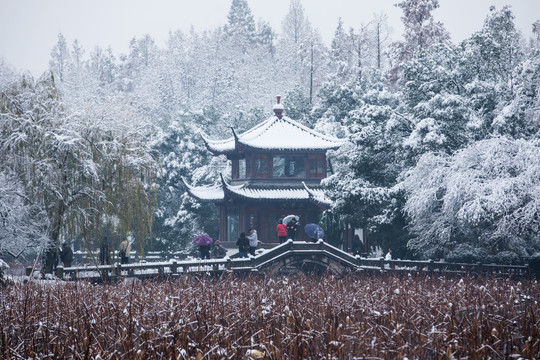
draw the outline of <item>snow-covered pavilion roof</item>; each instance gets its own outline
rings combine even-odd
[[[222,185],[197,187],[191,186],[183,179],[184,183],[188,189],[188,192],[195,198],[203,202],[214,202],[218,203],[223,202],[228,198],[239,198],[249,200],[282,201],[285,200],[314,200],[319,204],[329,206],[330,200],[326,198],[322,189],[318,188],[309,188],[305,185],[301,188],[289,186],[279,187],[252,187],[246,184],[238,185],[231,185],[222,179]]]
[[[229,154],[246,149],[257,149],[263,151],[288,151],[319,150],[324,151],[338,148],[346,141],[333,137],[324,135],[301,124],[285,116],[273,116],[265,121],[241,134],[237,134],[233,129],[233,136],[227,139],[221,140],[213,140],[208,138],[205,134],[201,134],[209,151],[215,154]]]

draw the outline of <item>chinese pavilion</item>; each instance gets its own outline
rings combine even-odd
[[[215,155],[225,155],[232,165],[231,181],[227,181],[221,175],[221,184],[213,187],[194,187],[186,184],[189,194],[200,202],[214,202],[220,208],[220,241],[236,241],[240,232],[247,232],[250,227],[257,229],[260,240],[264,242],[278,242],[276,227],[278,219],[290,215],[298,215],[300,224],[297,240],[309,240],[302,227],[308,223],[317,223],[318,215],[330,206],[330,201],[324,195],[320,181],[327,176],[328,166],[326,155],[327,150],[339,148],[345,141],[321,134],[283,115],[283,106],[278,95],[277,103],[274,107],[274,116],[245,132],[240,134],[232,128],[232,137],[224,140],[213,140],[201,134],[208,150]]]

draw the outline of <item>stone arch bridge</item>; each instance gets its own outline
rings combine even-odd
[[[464,264],[427,261],[391,260],[364,258],[352,255],[322,241],[314,243],[288,241],[254,257],[246,258],[200,260],[156,262],[106,265],[94,265],[65,268],[59,267],[56,275],[60,278],[66,280],[80,280],[84,279],[94,281],[112,280],[125,277],[148,278],[172,278],[188,274],[204,274],[219,275],[227,273],[242,274],[258,274],[271,275],[290,274],[298,272],[322,274],[326,273],[339,274],[349,272],[406,272],[448,274],[491,274],[507,276],[524,276],[530,273],[527,266],[507,266],[487,264]],[[27,269],[27,273],[31,273],[32,269]]]

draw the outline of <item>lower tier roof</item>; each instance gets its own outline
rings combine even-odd
[[[250,186],[246,184],[242,185],[230,185],[222,179],[222,185],[194,187],[190,185],[183,179],[190,195],[198,200],[202,202],[210,202],[219,203],[224,202],[228,199],[239,199],[259,201],[285,201],[289,200],[299,201],[303,200],[308,201],[313,201],[320,205],[330,206],[331,202],[324,194],[323,188],[309,188],[303,182],[301,188],[289,186],[277,187],[260,187]]]

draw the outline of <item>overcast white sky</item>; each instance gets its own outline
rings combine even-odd
[[[111,46],[115,54],[126,53],[130,38],[149,33],[161,47],[165,44],[169,31],[180,29],[187,30],[192,24],[196,30],[211,29],[226,23],[231,0],[4,0],[0,0],[0,58],[20,69],[29,69],[36,77],[47,69],[51,49],[56,41],[58,32],[62,32],[70,45],[77,38],[88,54],[97,45],[104,47]],[[490,5],[495,5],[498,9],[507,4],[512,5],[518,27],[528,39],[531,33],[531,24],[540,18],[540,0],[440,0],[440,7],[435,13],[435,17],[443,22],[455,41],[460,41],[481,28],[483,21],[489,10]],[[331,41],[339,16],[343,19],[346,28],[352,27],[356,28],[372,19],[374,13],[386,12],[393,30],[393,39],[401,38],[400,10],[393,5],[399,0],[303,0],[304,9],[310,21],[320,32],[327,44]],[[276,32],[280,32],[282,21],[288,10],[289,0],[248,0],[255,20],[262,19],[270,23]]]

